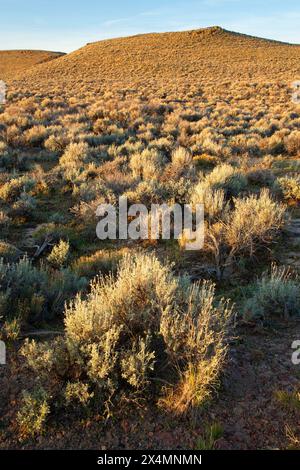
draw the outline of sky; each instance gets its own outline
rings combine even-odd
[[[11,49],[38,49],[67,52],[75,50],[89,42],[110,38],[150,32],[176,31],[194,29],[216,25],[230,30],[262,37],[300,44],[300,0],[153,0],[149,1],[139,0],[0,0],[0,50]]]

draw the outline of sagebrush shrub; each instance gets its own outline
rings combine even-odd
[[[300,151],[300,134],[299,130],[295,130],[288,136],[287,136],[284,143],[287,151],[290,155],[297,155]]]
[[[63,134],[61,135],[51,135],[45,140],[44,145],[46,149],[52,152],[62,152],[65,150],[69,143],[69,141],[68,137]]]
[[[252,255],[255,244],[266,243],[272,239],[275,233],[283,227],[284,223],[284,218],[285,208],[280,204],[271,199],[268,189],[261,190],[260,197],[253,196],[243,199],[234,199],[235,208],[226,229],[226,238],[228,243],[231,247],[235,247],[240,250],[248,250]]]
[[[69,144],[64,153],[59,160],[60,166],[63,169],[65,180],[72,181],[79,177],[81,172],[85,170],[85,164],[91,162],[90,154],[90,150],[88,144],[84,142],[80,142],[78,143],[73,143]]]
[[[9,181],[2,186],[0,186],[0,198],[6,202],[12,202],[16,201],[18,197],[20,197],[22,193],[25,193],[33,189],[36,183],[35,181],[27,176],[21,176],[23,177],[14,178]]]
[[[81,382],[76,382],[72,383],[68,382],[66,386],[65,393],[65,398],[66,404],[74,404],[87,405],[92,398],[93,398],[94,394],[89,392],[89,385],[85,383]]]
[[[133,174],[135,177],[146,180],[150,180],[158,178],[160,172],[163,167],[164,163],[164,159],[160,152],[154,149],[144,149],[141,153],[133,154],[130,158],[130,162],[129,164]]]
[[[31,437],[41,434],[44,430],[45,423],[50,411],[48,403],[48,393],[42,388],[40,387],[35,389],[32,393],[23,392],[23,400],[21,408],[17,415],[17,421],[19,430],[19,434],[21,439],[25,439]]]
[[[166,176],[171,179],[176,181],[179,178],[183,176],[188,177],[192,177],[194,168],[192,153],[183,147],[179,147],[173,151],[171,155],[171,161],[170,165],[166,168]]]
[[[244,302],[243,310],[243,314],[246,319],[263,319],[275,317],[288,319],[287,318],[300,315],[300,295],[299,282],[297,278],[293,278],[291,274],[286,268],[273,265],[270,274],[264,274],[261,279],[256,282],[251,288],[251,297]]]
[[[72,268],[76,272],[81,276],[91,278],[99,274],[108,274],[111,272],[115,272],[122,256],[122,252],[117,251],[117,252],[103,250],[99,250],[94,253],[88,256],[83,256],[79,258],[73,263]]]
[[[47,283],[47,275],[45,271],[41,271],[32,265],[32,264],[26,257],[15,263],[5,263],[1,257],[0,260],[0,291],[6,293],[10,301],[10,307],[5,314],[9,315],[12,311],[16,316],[20,314],[24,320],[27,320],[30,315],[34,316],[40,312],[35,311],[36,304],[35,297],[43,290]]]
[[[125,192],[124,195],[128,200],[129,204],[140,203],[146,205],[147,207],[152,204],[165,202],[172,193],[167,190],[170,188],[156,181],[153,180],[149,181],[142,181],[133,189]],[[173,189],[177,190],[174,184]]]
[[[206,225],[206,248],[213,253],[218,278],[221,278],[226,267],[231,267],[236,256],[242,254],[252,257],[257,248],[271,243],[279,231],[283,228],[285,221],[285,208],[271,198],[268,190],[263,189],[258,197],[253,195],[246,198],[234,198],[234,209],[230,212],[225,220]]]
[[[10,224],[11,220],[7,213],[1,210],[0,211],[0,225],[1,229],[3,229],[5,228]]]
[[[27,217],[32,214],[35,210],[37,206],[36,198],[32,196],[25,192],[22,192],[19,198],[14,202],[12,206],[13,212],[14,215],[23,216],[27,216]]]
[[[59,240],[61,241],[53,247],[50,254],[48,255],[47,259],[50,264],[57,268],[62,268],[66,263],[69,256],[69,252],[70,248],[69,242],[63,240]]]
[[[227,214],[229,209],[228,204],[226,200],[224,191],[220,189],[219,190],[215,190],[200,181],[193,189],[192,191],[190,203],[192,204],[193,208],[195,208],[197,204],[204,204],[204,211],[208,218],[212,220],[218,218],[225,218]]]
[[[299,201],[300,199],[300,179],[295,177],[291,177],[285,176],[287,177],[278,178],[276,182],[276,183],[279,187],[283,195],[284,199],[288,200],[292,200]]]
[[[38,126],[34,126],[29,129],[25,131],[24,136],[26,142],[30,145],[37,146],[37,145],[41,145],[48,136],[49,132],[49,131],[45,126],[41,125],[36,125]]]
[[[205,179],[205,184],[215,189],[220,189],[224,190],[227,196],[234,196],[238,195],[241,191],[245,190],[247,186],[247,177],[239,170],[227,164],[223,164],[215,167],[212,172],[207,175]]]
[[[15,246],[0,240],[0,260],[2,257],[4,261],[8,262],[12,262],[17,260],[21,255],[21,251],[16,248]]]
[[[0,337],[3,338],[8,341],[16,341],[19,337],[21,330],[21,322],[20,318],[13,318],[13,319],[5,321],[0,331]],[[0,316],[1,314],[1,303],[4,299],[0,297]]]
[[[119,265],[117,277],[101,277],[92,282],[90,294],[85,298],[79,296],[65,308],[65,337],[41,344],[27,341],[22,351],[30,367],[34,369],[42,381],[44,387],[49,387],[58,380],[68,381],[68,386],[64,396],[85,404],[87,394],[94,394],[95,398],[109,409],[117,398],[125,395],[127,401],[137,396],[143,396],[146,390],[151,390],[151,385],[161,365],[162,357],[168,358],[167,365],[175,380],[174,390],[164,391],[164,394],[179,396],[187,376],[192,370],[195,378],[194,387],[186,396],[177,399],[177,412],[184,412],[191,406],[200,404],[211,393],[211,389],[219,376],[226,353],[232,312],[232,308],[224,300],[216,301],[213,283],[206,282],[195,286],[190,285],[188,278],[176,278],[168,265],[162,265],[154,256],[140,253],[132,256],[126,255]],[[179,375],[180,384],[175,382]]]
[[[186,412],[192,406],[198,406],[208,399],[212,391],[212,387],[216,384],[219,377],[226,357],[227,347],[232,325],[233,311],[228,301],[223,300],[215,301],[215,285],[209,281],[204,282],[184,289],[182,303],[178,301],[177,308],[172,314],[162,316],[161,331],[165,340],[170,358],[177,364],[179,375],[179,381],[175,387],[166,388],[166,396],[160,401],[171,409],[178,413]]]
[[[5,312],[3,312],[4,316],[20,316],[23,322],[37,320],[43,317],[50,318],[61,312],[64,306],[64,302],[73,295],[82,290],[86,287],[87,281],[84,277],[80,277],[75,273],[66,269],[53,273],[44,268],[36,268],[28,258],[24,257],[17,262],[5,263],[2,257],[0,260],[0,293],[3,293],[7,299]]]
[[[65,323],[67,336],[74,341],[79,343],[83,340],[90,340],[108,329],[115,324],[126,329],[128,333],[134,334],[135,330],[144,331],[159,324],[162,312],[172,304],[172,296],[176,287],[176,282],[167,266],[162,266],[154,256],[141,255],[135,256],[126,255],[119,268],[117,281],[110,277],[106,279],[101,278],[92,284],[92,291],[86,301],[78,297],[66,310]],[[99,303],[99,298],[103,300]]]

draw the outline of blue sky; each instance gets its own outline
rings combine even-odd
[[[218,25],[228,29],[249,34],[291,42],[300,43],[300,0],[150,0],[38,0],[0,0],[0,49],[41,49],[70,52],[92,41],[147,32],[176,31]]]

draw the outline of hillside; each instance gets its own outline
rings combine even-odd
[[[33,50],[9,50],[7,51],[0,51],[0,79],[5,80],[13,77],[17,74],[26,70],[33,66],[50,61],[64,54],[61,53],[45,51]]]
[[[190,83],[205,84],[228,81],[255,80],[291,80],[300,75],[300,46],[252,37],[227,31],[219,27],[202,29],[182,32],[168,33],[146,34],[91,43],[76,51],[51,62],[42,64],[27,72],[22,78],[28,84],[38,86],[42,84],[60,85],[73,87],[84,82],[91,85],[112,84],[123,88],[143,85],[152,88],[171,88],[185,86]]]

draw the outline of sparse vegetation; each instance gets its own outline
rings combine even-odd
[[[270,275],[264,274],[262,278],[251,287],[252,295],[245,303],[244,308],[244,314],[246,318],[262,319],[275,317],[287,318],[299,315],[300,313],[300,298],[299,283],[297,279],[293,279],[292,274],[288,272],[285,268],[279,268],[273,265],[272,267]]]
[[[30,394],[26,392],[23,393],[23,401],[22,406],[20,410],[17,415],[17,420],[19,428],[19,434],[21,439],[32,437],[40,434],[44,431],[44,427],[45,421],[50,411],[47,400],[47,395],[42,388],[37,388]]]
[[[83,447],[113,439],[115,448],[134,447],[148,441],[153,447],[215,449],[227,442],[232,448],[285,447],[280,430],[289,425],[278,414],[276,428],[268,420],[275,403],[296,414],[300,395],[285,389],[290,365],[284,364],[281,387],[266,374],[273,369],[261,352],[274,329],[281,326],[271,339],[283,359],[291,337],[279,341],[281,334],[290,334],[300,311],[297,253],[300,236],[298,220],[299,189],[300,107],[291,101],[291,83],[299,74],[300,47],[244,36],[215,27],[202,30],[129,37],[92,43],[71,54],[12,51],[0,51],[0,75],[8,84],[7,103],[0,107],[0,338],[8,344],[10,365],[0,375],[1,420],[0,425],[0,447],[40,447],[73,446],[75,432],[83,436]],[[192,204],[205,204],[205,240],[203,249],[193,252],[184,251],[187,240],[98,240],[96,234],[96,209],[102,202],[116,207],[120,196],[126,196],[129,204]],[[286,438],[295,443],[300,443],[293,427],[287,427]],[[251,381],[254,375],[265,395],[261,401]],[[241,420],[250,433],[234,427],[231,420]],[[175,443],[162,436],[177,435]],[[236,385],[236,394],[229,392]]]

